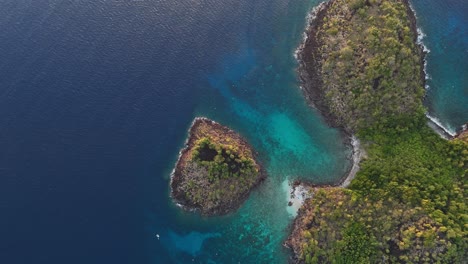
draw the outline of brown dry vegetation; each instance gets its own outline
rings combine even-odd
[[[366,147],[367,156],[360,164],[360,170],[348,189],[332,188],[317,189],[312,199],[307,200],[300,211],[287,245],[293,249],[297,262],[302,263],[463,263],[468,257],[468,198],[466,193],[468,168],[468,145],[464,134],[451,141],[444,140],[427,127],[422,102],[424,77],[421,73],[423,54],[415,42],[416,30],[413,17],[405,0],[331,0],[319,11],[303,51],[311,53],[300,55],[313,83],[319,86],[320,95],[306,84],[306,96],[319,98],[317,105],[330,111],[335,123],[356,133]]]
[[[259,183],[264,177],[258,161],[256,161],[254,152],[245,140],[239,135],[230,129],[210,120],[203,118],[197,118],[190,129],[187,147],[183,150],[175,169],[171,184],[173,197],[180,203],[188,209],[197,209],[204,215],[224,214],[236,209],[246,198],[251,189]]]
[[[328,5],[326,17],[321,21],[315,38],[321,47],[317,50],[322,86],[322,91],[330,111],[337,120],[337,123],[354,131],[371,125],[385,123],[386,119],[405,114],[410,114],[423,111],[421,107],[421,102],[424,92],[421,74],[421,66],[422,50],[415,42],[415,33],[411,29],[412,25],[407,12],[407,8],[402,1],[394,0],[334,0]]]

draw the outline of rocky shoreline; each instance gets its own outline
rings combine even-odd
[[[337,128],[340,132],[342,138],[345,145],[352,149],[352,153],[348,158],[352,165],[346,173],[337,181],[328,186],[338,186],[347,187],[355,176],[359,169],[359,164],[365,153],[364,149],[361,146],[359,141],[348,128],[339,125],[336,119],[331,113],[324,99],[324,96],[320,88],[322,84],[321,78],[319,74],[320,65],[318,60],[316,59],[319,55],[318,50],[321,44],[317,40],[315,36],[320,25],[316,21],[322,21],[331,2],[327,1],[321,3],[311,11],[312,12],[308,15],[307,24],[304,35],[304,39],[297,49],[295,54],[299,65],[297,69],[298,75],[301,83],[300,87],[304,96],[311,107],[315,108],[323,116],[325,121],[329,126]]]
[[[287,239],[283,242],[283,246],[292,252],[292,254],[290,258],[289,263],[301,263],[299,257],[302,253],[297,250],[300,248],[295,245],[298,244],[299,239],[302,235],[300,230],[306,230],[306,229],[302,220],[306,214],[309,209],[310,209],[307,203],[308,199],[313,199],[315,192],[321,189],[335,188],[336,187],[324,186],[319,186],[311,184],[304,182],[295,182],[296,186],[302,186],[303,189],[307,189],[309,193],[308,197],[305,200],[302,205],[297,212],[297,214],[293,222],[290,226],[290,234]]]
[[[427,76],[425,71],[426,65],[426,58],[427,52],[422,42],[418,40],[420,37],[420,32],[418,29],[415,12],[410,3],[409,0],[402,0],[403,4],[405,5],[407,14],[410,21],[410,28],[413,33],[414,38],[413,40],[417,45],[417,46],[420,50],[421,54],[422,54],[420,62],[421,67],[420,68],[420,77],[423,82],[424,87],[426,87],[426,76]]]
[[[321,64],[319,59],[321,55],[319,49],[322,45],[316,37],[327,13],[328,9],[334,0],[329,1],[323,2],[313,9],[309,15],[303,41],[299,46],[295,54],[299,65],[297,70],[300,81],[303,94],[310,106],[317,109],[329,126],[337,128],[342,134],[346,144],[354,149],[352,155],[349,159],[352,161],[352,166],[342,179],[335,183],[330,185],[315,185],[305,182],[298,182],[294,185],[301,186],[310,190],[311,194],[309,199],[313,198],[313,193],[319,189],[342,188],[347,188],[359,170],[359,164],[366,155],[365,151],[362,147],[360,141],[354,135],[352,129],[340,124],[336,117],[332,114],[329,107],[326,102],[325,97],[321,88],[323,84],[320,74],[321,70]],[[426,52],[422,43],[418,43],[418,30],[416,22],[416,17],[408,0],[402,0],[407,12],[410,23],[410,29],[413,33],[414,40],[421,55],[420,66],[421,79],[425,81],[426,74],[425,71],[425,56]],[[294,245],[295,238],[302,235],[294,233],[301,229],[302,219],[307,210],[306,206],[303,205],[299,210],[291,228],[294,232],[290,235],[283,245],[294,252],[291,262],[295,263],[299,263],[299,252],[295,252],[298,247]]]
[[[318,49],[320,46],[315,36],[320,25],[316,21],[322,21],[331,2],[327,2],[323,2],[313,9],[308,18],[304,39],[296,51],[297,58],[299,65],[297,70],[301,84],[301,89],[306,99],[311,106],[319,111],[324,118],[327,124],[332,127],[338,127],[336,120],[330,113],[329,109],[325,102],[323,94],[320,88],[322,86],[322,82],[319,73],[320,66],[319,61],[315,58],[319,56]],[[345,133],[349,137],[351,133],[343,127],[339,127],[341,131]]]
[[[423,80],[426,91],[429,87],[426,83],[426,81],[429,77],[427,70],[427,59],[426,61],[427,54],[431,51],[423,44],[423,39],[425,35],[420,28],[417,27],[417,15],[409,0],[402,0],[405,5],[407,9],[407,13],[411,23],[411,30],[416,33],[415,37],[415,41],[421,50],[423,56],[421,56],[421,62],[420,64],[424,66],[421,69],[421,79]],[[435,117],[430,115],[430,107],[428,103],[426,103],[426,96],[424,99],[424,103],[429,110],[426,114],[427,120],[427,125],[435,132],[443,138],[447,140],[451,140],[457,137],[457,134],[461,131],[466,130],[466,124],[459,128],[460,131],[454,132],[447,128],[442,125],[439,120]]]
[[[257,154],[247,142],[247,141],[234,131],[216,122],[204,117],[197,117],[192,123],[189,130],[187,139],[185,143],[185,147],[180,151],[179,156],[174,169],[171,175],[170,185],[171,189],[171,196],[178,206],[188,211],[199,211],[202,215],[209,216],[227,214],[238,209],[243,202],[247,199],[251,191],[257,186],[267,177],[264,169],[256,158]],[[255,168],[258,170],[258,174],[250,186],[246,189],[242,189],[237,193],[230,195],[226,195],[232,199],[224,197],[217,199],[219,204],[205,208],[198,203],[188,198],[185,189],[181,187],[189,180],[194,180],[183,174],[191,161],[193,148],[200,137],[200,130],[210,130],[206,133],[213,133],[214,131],[226,138],[240,149],[251,153]],[[237,179],[224,179],[223,183],[232,185],[235,184]],[[213,186],[207,186],[205,182],[199,188],[209,189]],[[205,175],[199,175],[199,179],[207,177]],[[199,183],[195,182],[195,185]]]
[[[348,172],[338,181],[331,186],[336,186],[347,187],[355,176],[359,169],[359,164],[362,158],[365,157],[365,150],[361,147],[359,139],[354,136],[353,131],[345,126],[339,124],[337,119],[331,112],[325,101],[322,89],[320,88],[323,84],[319,73],[321,66],[318,59],[320,56],[318,48],[323,44],[318,42],[316,35],[321,24],[317,22],[323,21],[332,0],[321,3],[315,7],[308,16],[307,23],[304,35],[304,39],[295,52],[296,58],[299,64],[297,70],[301,85],[299,85],[309,105],[318,110],[323,117],[325,121],[329,126],[337,128],[341,133],[345,144],[353,149],[352,155],[347,159],[353,163]],[[426,63],[425,58],[427,53],[422,43],[418,39],[420,33],[417,26],[416,16],[412,7],[408,0],[402,0],[407,12],[410,23],[410,28],[413,33],[413,41],[417,43],[417,47],[422,55],[420,62],[420,76],[425,85],[426,76],[425,67]],[[453,136],[442,128],[431,126],[438,133],[443,137],[449,139]],[[429,123],[435,123],[429,118]]]
[[[304,96],[312,107],[318,110],[328,125],[339,129],[347,136],[351,138],[354,132],[348,128],[338,124],[337,119],[331,112],[325,101],[322,89],[320,88],[323,84],[320,74],[321,65],[318,59],[320,55],[318,48],[323,44],[318,42],[316,35],[321,26],[318,22],[323,20],[333,0],[329,0],[321,3],[311,11],[308,16],[307,23],[304,35],[304,39],[295,52],[295,56],[299,64],[297,70],[300,81],[300,86]],[[425,70],[426,61],[425,56],[427,52],[422,43],[418,40],[420,33],[418,29],[415,14],[408,0],[402,0],[402,3],[405,5],[410,23],[410,28],[413,33],[413,41],[416,43],[420,53],[422,54],[420,62],[420,76],[423,81],[425,86],[426,75]]]
[[[441,137],[447,140],[449,140],[455,137],[457,133],[453,133],[451,132],[442,125],[437,118],[433,117],[428,114],[426,114],[427,120],[428,118],[427,124],[429,127]]]
[[[468,123],[465,123],[465,124],[461,126],[461,127],[458,132],[457,130],[456,136],[455,134],[452,139],[458,139],[463,141],[468,142]]]

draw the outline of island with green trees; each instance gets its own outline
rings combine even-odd
[[[171,195],[184,209],[200,211],[204,215],[223,215],[237,209],[248,196],[251,190],[261,182],[266,176],[259,162],[256,158],[256,153],[248,143],[239,134],[228,128],[206,118],[196,118],[191,126],[185,148],[181,152],[171,178]]]
[[[306,200],[299,212],[292,228],[292,233],[285,243],[294,253],[294,262],[301,263],[464,263],[468,258],[468,223],[467,198],[468,147],[466,132],[451,140],[445,140],[428,127],[423,104],[425,78],[423,69],[424,53],[417,41],[416,20],[407,0],[332,0],[320,5],[314,12],[314,18],[307,30],[307,36],[299,52],[300,70],[304,93],[308,100],[326,116],[330,124],[358,137],[366,154],[360,163],[360,169],[348,188],[330,187],[314,187],[310,199]]]

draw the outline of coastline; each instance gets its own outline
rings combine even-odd
[[[315,37],[318,27],[317,21],[322,20],[330,4],[330,1],[321,3],[313,9],[307,17],[306,27],[303,40],[294,53],[299,65],[297,69],[299,79],[301,84],[300,87],[304,96],[311,107],[317,109],[329,126],[337,128],[347,136],[350,137],[352,134],[343,127],[338,126],[335,118],[331,115],[328,107],[324,101],[324,97],[320,88],[322,82],[317,70],[320,66],[314,58],[319,55],[316,52],[317,48],[320,46]]]
[[[403,0],[407,8],[407,12],[410,19],[413,32],[416,32],[416,37],[415,41],[422,51],[423,56],[422,57],[422,78],[426,92],[431,88],[426,81],[431,79],[431,77],[427,71],[427,64],[428,66],[427,56],[431,51],[424,43],[424,39],[426,35],[421,28],[417,26],[417,15],[416,11],[413,7],[409,0]],[[435,132],[440,136],[446,140],[450,140],[456,137],[458,131],[454,131],[444,126],[439,119],[435,116],[431,115],[430,111],[430,107],[426,100],[426,93],[424,96],[423,104],[427,107],[427,111],[425,114],[427,118],[427,125]]]
[[[255,189],[262,181],[266,179],[266,173],[262,165],[257,158],[258,153],[254,151],[251,145],[241,136],[234,131],[216,122],[205,117],[196,117],[193,121],[188,131],[188,136],[184,144],[184,147],[180,150],[179,155],[173,170],[172,170],[170,178],[170,195],[176,205],[184,210],[193,212],[198,211],[203,215],[207,216],[220,215],[224,215],[229,213],[238,209],[241,205],[248,197],[251,191]],[[254,184],[248,191],[241,194],[237,199],[233,200],[227,201],[225,206],[221,206],[215,210],[206,211],[202,208],[190,202],[177,187],[179,183],[183,181],[182,172],[187,162],[186,157],[191,148],[195,143],[196,139],[195,134],[198,126],[203,122],[207,123],[219,130],[223,130],[225,134],[239,141],[241,146],[242,147],[249,148],[252,152],[253,157],[259,169],[259,174]]]
[[[351,183],[351,182],[355,177],[360,168],[360,164],[361,160],[365,157],[366,153],[364,149],[364,148],[361,147],[361,142],[358,138],[353,135],[351,138],[351,144],[353,148],[352,161],[352,165],[349,172],[348,172],[346,176],[341,179],[341,180],[335,185],[343,188],[347,188]]]
[[[455,133],[451,131],[446,128],[441,124],[439,119],[430,115],[429,113],[426,113],[427,121],[427,125],[435,132],[440,136],[445,139],[448,140],[453,139],[456,135],[457,134],[455,131]]]
[[[406,134],[395,133],[390,136],[385,135],[385,122],[377,123],[382,132],[374,137],[370,137],[370,143],[375,142],[371,149],[369,163],[360,164],[361,160],[367,155],[361,147],[361,142],[353,135],[351,126],[356,117],[353,108],[339,112],[335,111],[334,104],[351,100],[350,94],[343,93],[346,100],[340,101],[331,99],[326,89],[349,88],[347,81],[339,83],[328,82],[327,57],[330,51],[327,47],[327,37],[331,36],[333,45],[333,34],[328,35],[331,23],[326,23],[334,18],[339,17],[342,24],[346,24],[346,18],[353,18],[346,6],[341,10],[339,1],[331,0],[314,8],[308,18],[307,25],[303,41],[296,51],[295,56],[299,63],[298,72],[302,84],[301,89],[311,106],[318,110],[330,126],[338,128],[343,134],[348,135],[348,139],[353,148],[353,164],[347,176],[342,179],[338,184],[326,185],[315,185],[305,182],[296,183],[302,189],[309,189],[309,195],[297,213],[296,217],[291,225],[290,235],[282,245],[292,251],[290,263],[301,263],[313,261],[324,262],[327,258],[337,253],[333,243],[337,240],[349,242],[346,238],[348,223],[361,223],[367,221],[367,225],[363,229],[375,224],[372,238],[380,241],[381,247],[374,247],[380,255],[401,260],[424,261],[442,259],[445,252],[432,251],[434,247],[424,245],[426,253],[412,250],[408,251],[400,245],[397,249],[393,244],[386,244],[387,238],[382,238],[378,227],[384,227],[383,223],[390,223],[384,232],[392,234],[395,243],[401,234],[395,231],[406,225],[413,225],[414,219],[408,219],[402,220],[402,216],[383,217],[380,221],[370,217],[365,221],[368,212],[376,213],[384,216],[393,211],[398,212],[392,205],[379,212],[373,204],[368,202],[367,195],[362,205],[356,208],[356,194],[361,191],[365,195],[373,193],[365,191],[374,189],[386,175],[393,175],[393,170],[397,170],[405,160],[410,161],[407,168],[432,168],[433,164],[437,164],[448,171],[457,175],[461,172],[453,166],[463,166],[463,157],[454,159],[453,164],[444,164],[452,160],[453,152],[441,154],[440,160],[432,157],[439,157],[435,152],[441,149],[433,149],[431,143],[436,142],[450,146],[427,128],[409,133],[413,139],[405,141]],[[418,102],[416,110],[423,109],[428,87],[426,83],[430,78],[426,71],[427,62],[425,57],[429,51],[422,41],[424,34],[416,25],[416,15],[408,0],[394,1],[399,7],[398,18],[404,21],[406,35],[404,41],[400,40],[401,45],[407,44],[408,52],[413,55],[410,66],[405,68],[394,68],[397,72],[401,69],[410,69],[409,74],[401,75],[403,86],[394,85],[389,87],[385,92],[391,88],[403,88],[403,95],[408,90],[405,81],[418,80],[410,83],[419,89],[417,93],[412,94],[412,102]],[[456,139],[455,146],[461,146],[460,140],[466,142],[468,137],[468,124],[464,125],[456,132],[443,126],[438,119],[432,116],[426,111],[425,116],[426,122],[433,131],[446,140]],[[399,173],[400,180],[386,179],[392,184],[384,183],[382,189],[396,199],[401,199],[402,195],[406,190],[406,184],[401,188],[402,192],[397,192],[398,185],[406,179],[407,175],[412,175],[413,170],[408,173]],[[451,243],[445,244],[443,231],[432,229],[438,232],[434,241],[440,244],[440,248],[451,248]],[[429,174],[427,170],[415,175],[428,178],[436,183],[440,175],[435,173]],[[359,170],[359,165],[366,167],[352,189],[347,189]],[[332,75],[335,79],[339,80],[354,71],[348,66],[347,71],[337,71],[338,75]],[[358,255],[365,248],[360,248],[348,257],[364,260],[366,255]],[[419,125],[425,126],[421,121],[423,111],[418,111],[417,121]],[[432,194],[428,195],[423,185],[420,192],[427,195],[429,200],[434,199]],[[403,101],[402,97],[393,97],[399,99],[392,104],[401,106]],[[342,238],[336,239],[335,233],[343,229]],[[331,106],[327,106],[323,96],[326,92]],[[387,97],[377,97],[377,106]],[[328,111],[328,107],[337,113],[336,118]],[[455,254],[451,255],[447,253],[450,258],[464,258]],[[341,113],[349,113],[345,118],[341,118]],[[381,169],[387,167],[386,173],[380,173]],[[417,248],[421,247],[417,241],[413,241]],[[378,256],[368,252],[367,257]],[[388,149],[395,149],[395,152],[387,153]],[[367,243],[367,248],[373,247],[372,243]],[[338,254],[337,259],[343,260],[342,255]],[[406,125],[404,121],[399,123],[402,127]],[[411,204],[409,199],[402,204]],[[342,30],[353,29],[353,25]],[[424,157],[413,161],[413,157]],[[449,192],[452,186],[445,187]],[[436,207],[424,210],[437,210]],[[388,55],[388,51],[384,50],[384,55]],[[379,112],[375,112],[373,116],[378,116]],[[424,100],[415,99],[414,95]],[[387,168],[388,159],[391,167]],[[359,216],[362,210],[364,217]],[[378,88],[374,82],[374,90]],[[456,184],[464,184],[455,180]],[[336,221],[342,225],[337,227]],[[454,229],[459,227],[453,223]],[[401,81],[396,78],[391,81]],[[415,203],[416,208],[421,203]],[[382,141],[378,136],[384,137]],[[453,217],[447,213],[448,218]],[[393,69],[388,66],[384,68]],[[443,155],[450,157],[446,159]]]
[[[322,83],[319,71],[321,66],[315,58],[319,56],[317,50],[320,45],[315,37],[320,26],[319,21],[323,20],[332,0],[321,3],[312,10],[307,17],[306,27],[303,39],[299,46],[294,53],[299,65],[297,69],[298,74],[301,85],[300,87],[304,96],[311,107],[315,108],[323,117],[325,121],[329,126],[337,128],[343,136],[344,143],[352,148],[352,154],[348,159],[353,162],[347,173],[338,181],[333,184],[327,185],[317,185],[306,182],[301,182],[297,184],[310,190],[311,194],[309,198],[304,201],[303,205],[307,202],[308,199],[313,199],[314,193],[317,189],[336,188],[347,188],[355,177],[360,168],[359,165],[362,159],[366,154],[364,148],[362,148],[360,140],[356,138],[350,130],[343,126],[338,125],[338,121],[330,112],[323,95],[320,87]],[[408,0],[402,0],[406,7],[415,41],[422,55],[420,63],[421,67],[420,73],[425,85],[426,75],[426,65],[425,56],[427,48],[422,43],[422,31],[417,29],[416,22],[416,17],[412,9]],[[293,240],[301,234],[290,233],[292,234],[284,241],[283,246],[293,251],[291,258],[291,262],[296,263],[298,260],[299,252],[295,252],[295,249]],[[296,217],[291,225],[291,231],[302,229],[300,228],[292,228],[302,225],[300,221],[308,209],[301,205]]]
[[[338,120],[331,114],[322,94],[320,87],[322,83],[318,70],[321,65],[314,59],[318,56],[317,49],[320,45],[316,40],[315,35],[320,25],[317,21],[323,20],[326,12],[332,1],[326,1],[313,8],[307,16],[306,26],[304,32],[304,36],[298,47],[294,52],[294,56],[298,62],[298,66],[297,71],[300,82],[300,88],[309,105],[317,110],[323,117],[326,123],[330,126],[338,129],[342,135],[344,144],[352,148],[352,155],[347,159],[353,163],[349,170],[337,181],[329,185],[323,186],[338,186],[347,188],[359,170],[359,163],[365,155],[365,151],[361,146],[360,142],[350,130],[344,126],[338,124]],[[426,55],[431,51],[423,44],[424,32],[417,26],[416,13],[409,0],[402,0],[407,12],[410,23],[410,28],[413,33],[413,39],[421,55],[420,66],[420,76],[423,81],[424,89],[429,89],[426,80],[430,78],[427,72],[427,64]],[[456,133],[443,126],[438,120],[427,112],[426,115],[428,125],[438,134],[443,138],[448,140],[454,138]]]
[[[418,48],[421,54],[420,59],[420,77],[423,82],[423,88],[424,86],[427,92],[427,86],[426,82],[428,75],[426,70],[427,66],[426,56],[430,51],[423,43],[424,34],[420,28],[418,28],[417,23],[416,15],[415,11],[408,0],[402,0],[402,3],[405,5],[407,14],[410,22],[410,28],[413,33],[413,40]],[[427,96],[424,94],[424,98]]]
[[[359,164],[365,153],[365,151],[361,146],[359,139],[356,138],[350,130],[343,126],[339,125],[335,117],[330,112],[320,88],[322,82],[317,70],[320,66],[315,59],[317,55],[316,50],[320,46],[315,37],[319,25],[316,21],[322,20],[330,4],[330,1],[320,3],[318,6],[313,8],[311,12],[307,15],[307,20],[303,40],[293,54],[299,64],[297,71],[300,82],[300,88],[309,105],[317,110],[322,116],[327,124],[331,127],[337,128],[341,135],[344,144],[348,146],[352,151],[351,155],[346,158],[351,162],[350,168],[343,175],[340,179],[330,184],[325,184],[320,186],[336,186],[347,187],[354,178],[359,170]]]

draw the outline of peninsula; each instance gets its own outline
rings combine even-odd
[[[237,209],[248,196],[251,190],[265,178],[265,173],[256,158],[256,154],[249,144],[238,134],[230,129],[206,118],[196,118],[191,126],[185,148],[181,152],[172,175],[170,184],[172,197],[185,209],[199,211],[204,215],[223,215]]]
[[[468,146],[465,135],[449,141],[443,139],[428,127],[423,104],[425,78],[423,69],[425,52],[417,42],[416,20],[407,0],[331,0],[322,4],[313,11],[313,19],[307,29],[307,36],[300,48],[298,56],[300,65],[299,70],[305,96],[327,119],[330,124],[358,137],[366,153],[359,165],[360,169],[348,188],[330,187],[313,187],[311,198],[304,202],[292,227],[292,234],[284,244],[294,252],[293,262],[301,263],[462,263],[468,259],[467,196],[465,189],[468,169]]]

